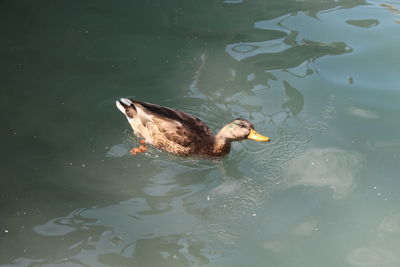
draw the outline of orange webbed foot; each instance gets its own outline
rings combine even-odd
[[[140,140],[140,143],[143,145],[141,145],[138,147],[136,147],[130,150],[130,153],[133,155],[135,155],[139,153],[143,153],[143,152],[147,151],[147,147],[145,145],[144,146],[145,142],[144,140]]]

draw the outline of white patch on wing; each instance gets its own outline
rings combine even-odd
[[[126,115],[124,107],[118,102],[120,101],[116,101],[116,105],[119,110],[124,114]]]

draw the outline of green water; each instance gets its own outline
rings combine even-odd
[[[1,151],[0,206],[0,266],[272,266],[317,266],[400,266],[400,160],[400,75],[400,3],[396,1],[326,0],[297,1],[293,0],[159,1],[113,1],[97,0],[75,1],[28,1],[2,0],[0,4],[0,82]],[[126,120],[115,106],[115,100],[127,96],[183,110],[200,117],[215,131],[232,118],[241,117],[251,120],[258,131],[272,138],[268,144],[247,141],[235,143],[230,155],[219,161],[183,159],[154,150],[142,155],[130,156],[128,150],[137,144]]]

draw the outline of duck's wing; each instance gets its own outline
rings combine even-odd
[[[212,137],[213,133],[206,124],[199,119],[184,112],[175,110],[161,106],[139,101],[131,100],[137,112],[137,118],[139,118],[143,125],[150,122],[158,129],[161,138],[166,138],[166,139],[184,147],[188,147],[194,144],[200,144]]]

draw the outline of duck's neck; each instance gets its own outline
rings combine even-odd
[[[222,135],[218,133],[214,138],[214,139],[212,147],[212,156],[222,156],[228,153],[229,153],[231,146],[231,140],[229,140],[222,136]]]

